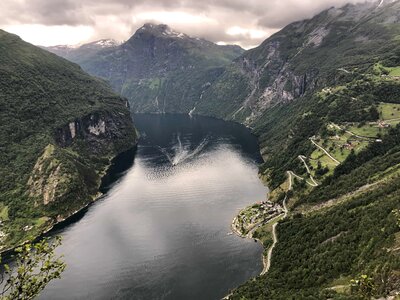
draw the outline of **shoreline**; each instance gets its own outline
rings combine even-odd
[[[264,222],[259,223],[249,230],[249,232],[245,235],[236,228],[235,224],[237,219],[241,212],[251,206],[250,205],[243,209],[239,211],[237,215],[233,219],[231,223],[231,231],[236,235],[241,238],[246,239],[252,239],[261,244],[263,248],[262,256],[263,268],[260,274],[255,277],[265,275],[268,271],[270,267],[270,261],[272,256],[272,252],[277,242],[278,242],[275,231],[278,224],[278,222],[274,223],[272,231],[273,239],[273,244],[269,247],[268,251],[268,255],[266,257],[264,254],[265,249],[263,243],[260,239],[253,237],[253,233],[261,226],[273,222],[277,219],[281,218],[283,219],[287,217],[288,211],[286,205],[287,197],[285,197],[282,207],[284,212],[276,216],[264,223]],[[229,300],[232,292],[222,298],[222,300]]]
[[[231,223],[231,229],[232,233],[233,233],[239,237],[245,239],[252,239],[256,241],[261,244],[264,249],[264,247],[262,241],[258,238],[253,237],[253,232],[261,226],[272,222],[279,218],[284,217],[285,217],[285,212],[276,216],[265,223],[264,222],[257,224],[245,235],[238,230],[234,224],[237,218],[237,216],[235,217]],[[266,257],[262,252],[263,269],[259,275],[259,276],[263,275],[267,273],[270,266],[269,267],[268,261],[268,257]],[[273,244],[270,248],[270,249],[273,248]],[[240,214],[241,210],[238,215]]]

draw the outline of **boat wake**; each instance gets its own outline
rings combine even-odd
[[[194,157],[200,153],[208,143],[210,141],[209,140],[208,136],[204,138],[201,142],[196,148],[192,150],[190,146],[192,145],[190,143],[184,144],[182,142],[180,137],[180,133],[176,137],[176,141],[173,147],[172,148],[173,152],[172,154],[166,149],[159,146],[158,147],[158,148],[166,157],[173,167],[184,162]]]

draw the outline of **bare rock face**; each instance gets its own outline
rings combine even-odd
[[[43,152],[36,162],[27,183],[29,197],[35,200],[35,206],[43,205],[48,206],[66,207],[65,212],[59,211],[58,217],[63,219],[79,208],[93,200],[97,196],[101,178],[111,158],[122,151],[134,146],[136,142],[135,136],[124,133],[123,128],[130,125],[129,114],[124,115],[108,111],[106,112],[94,112],[70,122],[57,129],[54,134],[54,144],[49,144],[44,148]],[[69,198],[78,192],[79,200]]]
[[[100,154],[113,149],[114,142],[124,138],[123,132],[119,129],[124,126],[125,121],[127,125],[129,121],[129,115],[122,116],[118,113],[104,112],[94,112],[81,118],[76,119],[55,130],[54,138],[57,145],[63,148],[70,147],[75,141],[80,140],[84,141],[90,153],[95,154]]]
[[[57,159],[55,152],[55,145],[49,144],[44,150],[43,154],[38,158],[28,182],[29,190],[29,196],[38,199],[42,199],[42,204],[45,205],[55,201],[56,197],[61,197],[64,193],[68,191],[68,185],[73,180],[71,176],[65,169],[62,162]],[[40,203],[36,203],[37,206]]]

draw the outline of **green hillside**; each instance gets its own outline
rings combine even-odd
[[[285,198],[289,211],[288,217],[279,221],[276,232],[279,240],[273,251],[271,267],[268,273],[248,282],[235,291],[229,299],[365,299],[394,296],[400,292],[400,225],[395,214],[400,210],[400,128],[397,118],[400,101],[400,79],[393,73],[400,64],[400,45],[397,38],[400,32],[400,28],[394,20],[400,11],[400,2],[389,2],[378,8],[376,3],[344,6],[344,8],[326,11],[310,20],[290,25],[255,50],[246,53],[243,57],[255,57],[259,65],[267,63],[260,50],[275,43],[282,47],[284,40],[295,48],[286,53],[286,68],[298,76],[307,76],[308,85],[302,94],[284,99],[274,90],[268,103],[256,90],[253,98],[247,98],[248,104],[236,115],[253,126],[260,140],[265,161],[259,173],[271,188],[270,199],[281,204]],[[295,29],[301,27],[309,35],[320,27],[327,28],[325,22],[330,16],[329,31],[317,48],[298,47],[304,44],[305,34],[297,45],[293,44]],[[272,227],[268,223],[257,231],[260,239],[269,239]],[[231,72],[222,75],[216,86],[225,87],[225,76],[233,77]],[[263,103],[265,111],[258,115],[251,109],[259,108]],[[230,80],[226,80],[226,85],[236,85]],[[224,118],[232,118],[231,110]],[[359,283],[368,285],[367,291]],[[279,76],[292,77],[287,73]],[[264,72],[273,72],[267,67]],[[288,80],[293,85],[297,80]]]
[[[135,145],[136,135],[127,106],[127,101],[114,94],[104,82],[94,79],[82,71],[80,67],[50,53],[22,41],[19,37],[0,30],[0,166],[0,233],[1,251],[13,246],[23,241],[37,237],[41,232],[85,206],[97,197],[101,178],[113,157]]]

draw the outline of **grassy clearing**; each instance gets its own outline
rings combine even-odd
[[[363,126],[352,126],[348,127],[348,130],[353,133],[357,135],[365,137],[374,138],[378,136],[378,134],[383,134],[385,130],[383,128],[379,128],[378,125],[374,124],[367,124]]]
[[[318,162],[321,164],[322,168],[328,168],[329,172],[325,175],[327,176],[333,174],[334,168],[335,170],[336,165],[333,160],[326,155],[323,151],[318,148],[311,154],[309,161],[310,168],[313,176],[313,177],[317,177],[315,173],[315,169],[316,171],[318,167]]]
[[[374,73],[378,75],[382,75],[395,76],[400,76],[400,66],[394,67],[386,67],[381,64],[382,63],[378,63],[374,65]]]
[[[359,152],[363,149],[368,146],[369,142],[370,141],[357,137],[343,127],[333,124],[329,124],[327,127],[327,133],[324,134],[324,138],[318,138],[316,141],[321,147],[327,150],[330,155],[340,162],[344,162],[351,152],[352,151]],[[337,164],[323,151],[317,148],[311,155],[309,161],[312,176],[320,181],[325,177],[332,174]],[[319,164],[322,169],[322,173],[318,168]]]
[[[355,124],[346,127],[346,129],[356,135],[364,137],[372,138],[376,138],[381,135],[384,135],[389,129],[382,126],[380,126],[377,121],[376,123],[371,123],[363,125],[355,123]],[[387,124],[391,126],[395,126],[400,123],[400,104],[390,103],[380,103],[378,107],[380,118],[383,122],[383,125]]]
[[[400,104],[390,103],[380,103],[378,109],[381,119],[384,120],[396,119],[400,118]]]
[[[355,137],[350,134],[346,133],[346,134],[322,140],[322,138],[318,144],[322,147],[326,149],[329,153],[331,155],[336,159],[341,162],[345,160],[353,149],[356,153],[360,151],[368,145],[368,141],[361,140]],[[335,163],[327,156],[325,157],[331,161],[331,165]],[[325,163],[328,164],[327,160]],[[316,155],[314,153],[314,158]],[[321,163],[322,165],[322,160]]]
[[[385,121],[385,122],[393,127],[394,127],[398,124],[400,123],[400,119],[396,120],[391,120]]]
[[[3,221],[7,221],[9,220],[8,211],[8,206],[4,206],[2,203],[0,206],[0,220]]]
[[[289,181],[289,177],[287,177],[287,179],[277,188],[271,191],[270,192],[268,196],[268,201],[274,202],[275,203],[282,199],[283,199],[284,195],[289,189],[289,185],[290,185]]]
[[[270,247],[272,246],[273,242],[272,230],[265,228],[268,226],[260,226],[253,234],[253,238],[256,238],[260,240],[264,247],[264,256],[266,256],[269,248]]]
[[[389,76],[400,76],[400,67],[395,67],[393,68],[389,68],[391,69],[390,71]]]
[[[50,219],[47,217],[42,217],[35,220],[35,226],[37,227],[41,227],[47,223]]]

